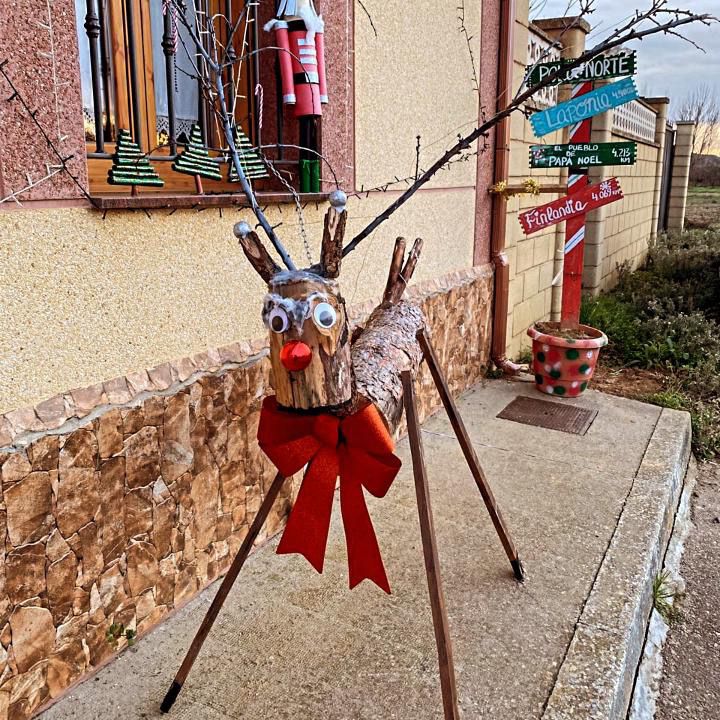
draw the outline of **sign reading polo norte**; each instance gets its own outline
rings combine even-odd
[[[604,86],[532,115],[530,119],[535,135],[540,137],[559,129],[569,126],[639,98],[638,92],[633,79],[628,77],[609,85]]]
[[[613,142],[609,143],[576,143],[553,145],[531,145],[530,150],[530,168],[587,168],[601,166],[626,165],[634,165],[636,162],[637,146],[635,142]]]
[[[550,86],[569,83],[578,83],[631,75],[636,74],[636,55],[635,51],[612,54],[600,55],[577,66],[560,73],[557,78],[550,82]],[[531,87],[542,82],[552,74],[571,64],[573,61],[569,59],[560,59],[554,61],[539,63],[533,66],[528,66],[526,85]]]
[[[519,219],[525,235],[528,235],[558,223],[587,213],[593,210],[623,198],[623,194],[617,178],[611,178],[596,184],[588,186],[581,191],[572,195],[564,197],[520,214]]]

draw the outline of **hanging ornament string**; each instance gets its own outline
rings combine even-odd
[[[262,146],[263,111],[264,107],[264,90],[262,85],[258,83],[255,88],[255,95],[257,99],[258,119],[258,135],[257,142],[258,148]]]
[[[262,130],[263,124],[264,90],[262,86],[259,82],[255,88],[254,93],[257,99],[258,131],[258,140],[257,144],[259,152],[269,170],[281,183],[288,191],[292,195],[298,220],[300,235],[309,265],[313,264],[312,254],[307,237],[303,208],[299,195],[293,186],[287,181],[282,176],[271,161],[266,157],[262,150]]]

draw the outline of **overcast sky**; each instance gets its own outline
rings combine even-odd
[[[704,48],[705,54],[677,37],[658,35],[631,44],[638,52],[638,88],[641,94],[648,96],[669,96],[673,102],[673,106],[701,82],[711,83],[716,93],[720,98],[720,24],[710,28],[703,26],[683,30],[685,35]],[[636,9],[647,9],[651,0],[596,0],[596,11],[586,19],[594,28],[588,42],[589,46],[599,42],[627,18]],[[531,0],[531,18],[542,17],[555,17],[565,15],[569,0]],[[690,10],[694,12],[720,15],[720,0],[669,0],[669,6]],[[569,14],[577,13],[577,3]]]

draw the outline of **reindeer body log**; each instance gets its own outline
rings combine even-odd
[[[403,301],[393,304],[382,304],[373,311],[362,332],[353,345],[351,354],[358,396],[376,406],[391,433],[395,430],[401,418],[403,409],[403,389],[400,373],[408,369],[415,377],[422,358],[422,352],[416,338],[418,332],[425,327],[426,321],[419,306]]]

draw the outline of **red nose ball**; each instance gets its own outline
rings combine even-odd
[[[308,345],[301,341],[291,341],[282,346],[280,353],[280,359],[283,365],[288,371],[295,372],[304,370],[312,362],[312,350]]]

